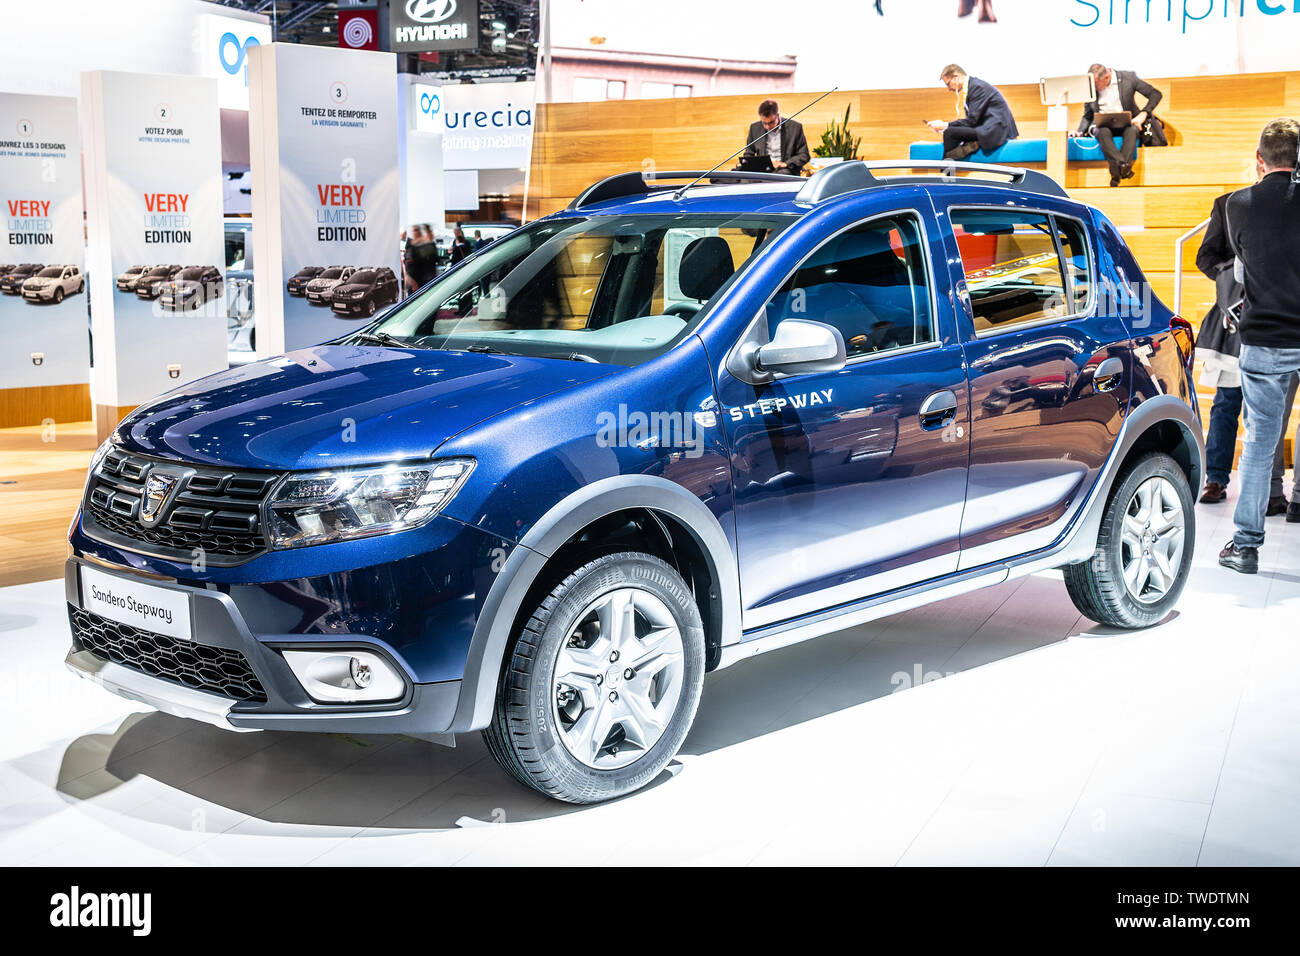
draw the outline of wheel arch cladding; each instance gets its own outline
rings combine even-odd
[[[697,496],[671,481],[648,475],[613,476],[581,488],[552,507],[510,551],[483,603],[471,640],[452,732],[480,730],[490,722],[500,674],[511,639],[532,610],[529,602],[556,576],[573,569],[562,566],[601,547],[594,542],[585,548],[584,531],[612,526],[621,533],[608,544],[624,551],[630,539],[650,548],[679,570],[695,593],[705,627],[707,667],[716,664],[721,646],[736,641],[740,634],[740,597],[735,558],[728,538],[715,516]]]

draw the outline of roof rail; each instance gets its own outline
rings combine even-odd
[[[651,182],[666,180],[695,180],[707,176],[710,182],[777,182],[796,185],[796,177],[786,174],[737,171],[703,171],[628,172],[608,177],[590,186],[575,198],[566,208],[574,210],[600,202],[632,196],[647,195],[656,191],[665,191],[671,187],[651,187]]]
[[[940,172],[939,181],[951,183],[963,182],[967,179],[956,174],[961,171],[1005,176],[1006,181],[976,179],[975,184],[1007,188],[1015,188],[1046,195],[1069,198],[1063,187],[1044,173],[1019,167],[945,160],[895,160],[891,161],[850,161],[829,166],[815,173],[801,189],[795,200],[799,204],[812,205],[840,195],[877,186],[909,182],[931,182],[936,177],[903,175],[875,176],[876,170],[936,170]]]

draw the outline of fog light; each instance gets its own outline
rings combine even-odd
[[[357,649],[328,650],[283,650],[282,655],[309,696],[315,701],[323,703],[380,702],[400,699],[405,694],[405,683],[401,675],[378,653]]]

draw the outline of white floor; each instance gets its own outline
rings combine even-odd
[[[454,750],[406,739],[270,733],[233,734],[137,708],[63,671],[68,636],[60,581],[0,589],[0,864],[262,864],[721,863],[1294,865],[1300,862],[1300,677],[1300,527],[1272,517],[1260,575],[1248,578],[1217,567],[1217,550],[1230,535],[1231,502],[1199,509],[1196,566],[1176,616],[1140,634],[1108,632],[1077,615],[1056,573],[1032,577],[752,660],[709,678],[694,730],[675,767],[654,787],[613,804],[576,809],[534,797],[497,770],[475,734]]]

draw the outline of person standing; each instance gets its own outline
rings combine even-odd
[[[454,267],[471,253],[472,249],[460,226],[455,226],[453,234],[453,239],[450,250],[450,265]]]
[[[938,120],[926,121],[926,125],[943,136],[944,159],[963,160],[981,149],[988,152],[998,149],[1008,141],[1018,137],[1019,131],[1007,101],[996,87],[978,78],[970,77],[962,67],[951,63],[942,71],[940,79],[957,97],[957,118],[950,122]]]
[[[775,171],[799,175],[810,159],[810,152],[802,125],[793,119],[782,122],[777,101],[769,99],[759,104],[759,120],[749,127],[744,156],[769,156]]]
[[[1161,91],[1140,78],[1135,72],[1110,69],[1096,62],[1088,69],[1094,78],[1097,99],[1085,105],[1083,116],[1077,133],[1081,135],[1092,133],[1107,160],[1111,174],[1110,187],[1117,187],[1121,181],[1133,178],[1138,141],[1144,125],[1150,118],[1163,97]],[[1094,119],[1098,114],[1130,112],[1130,124],[1119,133],[1121,142],[1118,148],[1115,143],[1115,131],[1111,128],[1094,126]],[[1144,97],[1145,106],[1139,110],[1136,99],[1138,94]]]
[[[1282,432],[1285,398],[1292,376],[1300,371],[1300,176],[1296,172],[1300,151],[1300,124],[1291,118],[1271,121],[1261,134],[1256,158],[1261,181],[1230,196],[1226,208],[1227,234],[1237,257],[1236,274],[1245,286],[1240,329],[1241,346],[1239,361],[1246,414],[1247,433],[1240,464],[1241,492],[1234,513],[1235,536],[1220,552],[1219,564],[1242,573],[1258,573],[1258,550],[1265,540],[1264,523],[1275,447]]]
[[[1233,274],[1235,259],[1226,231],[1226,206],[1230,194],[1223,194],[1214,201],[1210,221],[1197,254],[1196,263],[1201,272],[1216,283],[1216,301],[1202,321],[1195,348],[1202,361],[1202,372],[1198,384],[1216,389],[1206,435],[1206,483],[1199,500],[1202,505],[1226,501],[1242,407],[1242,394],[1238,358],[1240,343],[1237,326],[1237,315],[1242,297],[1242,287]],[[1293,375],[1284,404],[1285,414],[1282,436],[1276,446],[1266,517],[1286,513],[1288,522],[1300,522],[1300,481],[1293,482],[1292,501],[1289,505],[1282,486],[1285,467],[1285,437],[1300,376]]]

